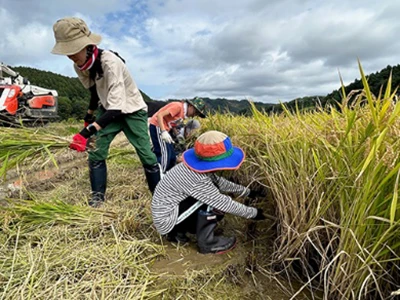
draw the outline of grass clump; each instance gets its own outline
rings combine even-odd
[[[37,129],[29,128],[2,128],[0,132],[0,166],[0,177],[5,178],[7,171],[17,166],[22,163],[31,165],[38,164],[44,165],[50,161],[57,165],[54,156],[54,152],[68,147],[70,141],[68,139],[51,134],[45,133]]]
[[[147,266],[150,262],[163,253],[162,248],[158,245],[151,243],[145,239],[123,239],[112,230],[102,231],[94,239],[86,235],[87,231],[80,228],[71,228],[63,224],[63,226],[54,226],[35,231],[27,235],[19,231],[17,235],[1,246],[0,251],[1,270],[0,281],[0,293],[3,299],[26,299],[30,298],[39,299],[54,299],[58,298],[77,299],[100,298],[109,297],[113,299],[152,299],[164,290],[151,287],[158,275],[151,274]]]
[[[398,233],[400,226],[400,204],[398,200],[398,184],[400,176],[400,144],[398,138],[400,130],[399,115],[400,107],[389,80],[386,90],[375,97],[370,92],[360,64],[360,70],[365,89],[357,94],[345,95],[339,109],[322,110],[318,112],[292,113],[287,111],[279,115],[266,116],[253,108],[254,118],[226,116],[219,115],[212,117],[204,130],[212,129],[224,132],[232,137],[233,143],[243,148],[248,156],[245,163],[235,176],[246,184],[257,182],[266,187],[272,196],[277,222],[277,237],[274,244],[274,254],[269,262],[264,264],[277,270],[277,274],[282,274],[301,281],[312,290],[322,290],[326,299],[385,299],[400,288],[400,271],[398,267],[400,248]]]

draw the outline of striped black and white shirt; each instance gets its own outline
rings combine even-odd
[[[154,224],[158,232],[163,235],[171,231],[177,222],[180,203],[190,196],[218,210],[228,213],[247,218],[254,218],[257,213],[257,209],[235,201],[230,197],[221,193],[233,193],[238,195],[242,194],[246,196],[250,193],[249,189],[245,187],[231,182],[212,173],[197,173],[187,167],[184,163],[180,163],[171,169],[158,184],[155,190],[151,205],[152,213]]]

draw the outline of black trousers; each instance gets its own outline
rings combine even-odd
[[[204,204],[198,208],[190,215],[184,220],[173,228],[172,232],[179,232],[184,233],[188,232],[192,234],[196,234],[197,219],[199,210],[206,210],[208,206]],[[199,200],[189,197],[180,203],[179,208],[179,216],[187,210]]]

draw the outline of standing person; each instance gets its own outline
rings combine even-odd
[[[119,132],[123,131],[130,143],[134,146],[144,168],[149,190],[153,193],[155,187],[160,179],[160,172],[156,156],[152,153],[149,140],[147,120],[147,106],[144,101],[141,94],[122,59],[117,53],[100,49],[96,46],[101,42],[101,36],[91,32],[83,19],[71,17],[58,20],[53,26],[56,43],[52,50],[53,54],[65,55],[74,62],[74,68],[83,86],[90,90],[91,96],[90,103],[85,118],[85,127],[77,134],[73,138],[70,148],[79,151],[85,151],[88,139],[95,136],[95,151],[89,151],[89,166],[92,195],[89,205],[96,207],[102,204],[105,199],[107,176],[106,160],[108,156],[109,148],[112,141]],[[98,109],[97,117],[94,119],[93,112]]]
[[[236,242],[235,237],[214,236],[214,230],[225,212],[250,219],[261,220],[265,219],[262,209],[247,206],[234,200],[229,196],[222,193],[231,193],[254,198],[260,194],[241,185],[233,183],[219,176],[215,172],[221,170],[235,170],[239,168],[245,157],[243,150],[232,145],[229,137],[220,131],[208,131],[199,136],[196,141],[194,147],[183,153],[183,162],[172,168],[163,178],[157,186],[151,203],[153,221],[158,232],[162,235],[167,235],[168,240],[178,242],[188,242],[187,232],[196,234],[199,253],[223,253],[233,248]]]
[[[199,117],[204,118],[205,116],[204,112],[205,104],[203,100],[199,98],[193,98],[195,99],[178,102],[171,102],[163,107],[150,118],[150,134],[153,146],[153,151],[157,157],[158,162],[161,164],[161,171],[164,173],[173,167],[176,163],[176,155],[173,144],[174,143],[170,133],[171,129],[178,124],[183,122],[183,120],[189,117],[199,116]]]

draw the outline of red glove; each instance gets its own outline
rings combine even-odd
[[[86,150],[87,138],[83,137],[80,133],[73,135],[73,140],[71,144],[70,143],[69,148],[75,150],[79,152],[83,152]]]

